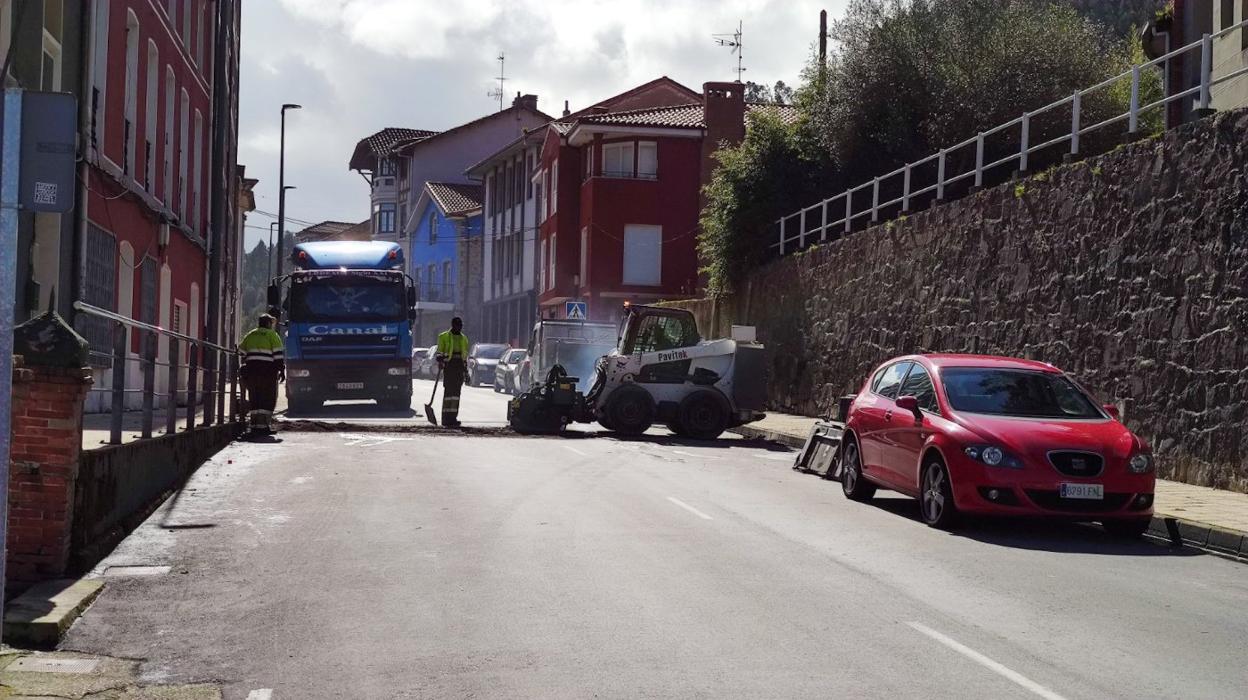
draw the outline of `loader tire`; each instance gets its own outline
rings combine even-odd
[[[615,432],[627,435],[640,435],[651,427],[654,415],[654,405],[649,393],[643,388],[629,384],[615,390],[610,398],[610,404],[607,410],[608,423]]]
[[[677,422],[681,430],[679,434],[697,439],[706,440],[715,439],[726,429],[729,417],[726,403],[720,395],[710,390],[700,390],[691,394],[681,401],[678,409]]]

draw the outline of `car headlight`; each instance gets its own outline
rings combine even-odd
[[[310,371],[307,369],[290,369],[286,372],[288,377],[299,378],[306,378],[310,376]]]
[[[1022,462],[998,446],[992,445],[974,445],[964,448],[964,452],[967,456],[988,466],[1004,468],[1021,469],[1023,466]]]
[[[1129,468],[1132,473],[1141,474],[1151,471],[1153,467],[1153,461],[1151,455],[1144,453],[1138,453],[1130,459],[1128,464]]]
[[[404,376],[409,374],[410,368],[401,366],[399,367],[392,367],[388,368],[388,374],[391,376]]]

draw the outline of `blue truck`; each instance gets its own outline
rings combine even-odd
[[[416,295],[412,279],[404,273],[404,252],[398,244],[386,242],[330,241],[294,245],[291,258],[293,272],[273,280],[268,290],[269,305],[281,309],[285,333],[286,393],[291,414],[318,409],[325,401],[372,399],[385,410],[405,410],[411,407],[412,389],[411,377],[412,325]]]

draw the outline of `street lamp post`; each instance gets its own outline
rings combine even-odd
[[[271,278],[274,276],[273,263],[274,230],[278,223],[274,221],[269,223],[270,234],[268,244],[268,264],[266,269]]]
[[[281,110],[280,148],[279,155],[279,199],[278,224],[278,250],[284,250],[285,195],[286,188],[284,184],[284,155],[285,133],[285,114],[288,109],[301,109],[301,105],[287,103],[282,105]],[[280,253],[277,258],[276,276],[281,276],[284,271],[284,257]]]

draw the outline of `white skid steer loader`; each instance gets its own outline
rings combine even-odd
[[[641,434],[655,423],[664,424],[680,436],[712,440],[726,429],[762,418],[767,392],[767,375],[763,346],[754,342],[752,327],[734,327],[734,339],[701,340],[692,314],[682,309],[632,305],[626,306],[616,348],[596,362],[594,380],[588,393],[582,396],[575,390],[576,378],[568,378],[559,366],[553,367],[545,382],[509,405],[509,420],[516,431],[534,433],[558,432],[569,423],[598,421],[604,428],[624,434]]]

